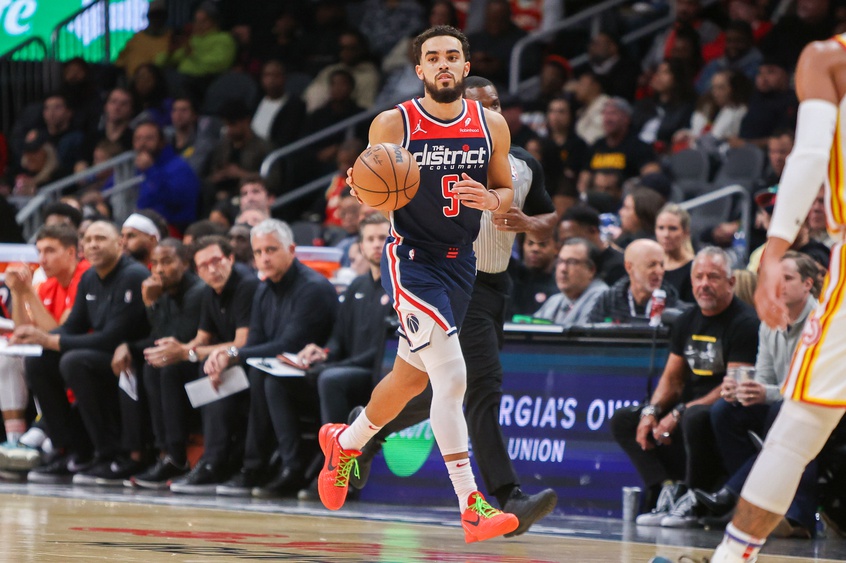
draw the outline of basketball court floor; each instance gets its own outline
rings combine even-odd
[[[521,537],[465,545],[456,509],[384,505],[351,501],[339,512],[328,512],[318,501],[227,499],[215,497],[190,497],[115,488],[88,488],[0,483],[0,561],[17,563],[71,561],[151,562],[278,561],[333,563],[338,562],[395,563],[442,562],[542,563],[645,562],[657,554],[674,561],[682,555],[705,557],[719,540],[720,532],[667,530],[636,527],[611,519],[572,517],[556,512]],[[811,561],[823,563],[846,560],[846,539],[828,538],[811,541],[781,540],[769,542],[759,563]]]

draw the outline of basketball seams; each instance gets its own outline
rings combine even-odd
[[[354,166],[354,183],[363,201],[372,207],[385,211],[398,209],[404,206],[416,195],[420,182],[419,172],[414,158],[404,146],[387,143],[380,143],[365,150],[358,158]],[[412,166],[417,174],[416,179],[412,173]],[[383,169],[390,165],[390,172]],[[400,151],[399,160],[395,158]],[[412,185],[406,185],[411,179]],[[405,164],[404,170],[400,167]],[[382,183],[377,183],[376,178]],[[359,186],[365,184],[364,188]],[[386,159],[383,163],[382,158]]]

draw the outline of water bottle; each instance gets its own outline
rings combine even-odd
[[[604,213],[599,215],[600,223],[600,233],[602,241],[607,243],[614,239],[619,233],[620,222],[618,216],[613,213]]]
[[[655,327],[660,326],[663,312],[665,308],[667,295],[665,290],[658,288],[653,291],[651,302],[649,326]]]
[[[741,228],[735,233],[733,237],[731,253],[733,256],[735,269],[741,269],[746,266],[747,258],[747,244],[745,231]]]

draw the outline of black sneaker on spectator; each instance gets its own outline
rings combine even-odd
[[[157,462],[154,466],[143,472],[130,477],[129,482],[133,485],[144,489],[163,490],[167,489],[171,480],[176,479],[185,475],[189,472],[190,467],[187,462],[183,465],[175,464],[169,456],[166,456]]]
[[[87,470],[77,473],[73,478],[73,485],[92,486],[123,486],[124,482],[132,476],[145,470],[146,466],[141,462],[133,460],[131,458],[119,459],[106,460],[99,463]]]
[[[272,480],[261,486],[254,487],[252,490],[252,496],[259,498],[278,498],[288,496],[293,497],[305,484],[305,478],[302,470],[294,469],[286,467]]]
[[[29,483],[52,484],[65,484],[71,482],[75,474],[90,468],[95,461],[92,459],[82,460],[74,455],[59,455],[51,461],[41,466],[31,470],[27,474],[27,479]]]
[[[217,495],[225,496],[244,497],[250,497],[253,489],[262,485],[265,483],[264,470],[242,467],[239,472],[227,481],[217,486],[215,491]]]
[[[318,481],[315,477],[308,486],[304,488],[299,490],[297,494],[297,499],[301,501],[319,501]]]
[[[185,476],[170,482],[170,491],[174,493],[183,494],[215,494],[217,486],[221,484],[226,479],[227,475],[223,470],[201,460],[200,460],[194,468]]]

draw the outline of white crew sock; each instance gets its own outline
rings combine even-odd
[[[344,450],[353,450],[360,451],[369,440],[380,431],[382,427],[377,427],[366,417],[366,408],[348,428],[343,431],[338,438],[340,446]]]
[[[462,513],[468,506],[468,499],[471,494],[477,491],[477,487],[471,467],[469,458],[464,458],[445,462],[454,490],[459,502],[459,508]]]
[[[756,538],[738,529],[730,522],[727,527],[722,541],[711,560],[711,563],[754,563],[757,559],[757,555],[766,540]]]

